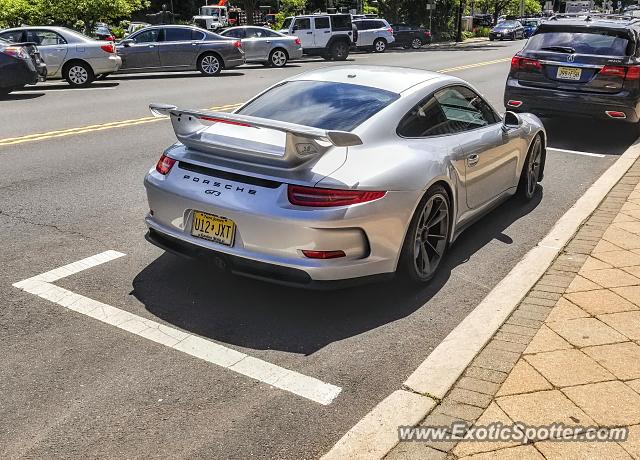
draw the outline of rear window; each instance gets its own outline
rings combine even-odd
[[[334,31],[352,31],[351,18],[349,15],[335,15],[331,17],[332,29]]]
[[[272,88],[242,109],[238,113],[245,115],[260,117],[324,129],[350,131],[399,98],[398,94],[384,90],[359,85],[331,82],[307,81],[289,81]]]
[[[623,56],[630,54],[627,50],[629,46],[629,41],[627,37],[616,31],[601,31],[579,32],[573,31],[561,32],[549,31],[535,34],[528,42],[525,49],[532,51],[558,51],[562,52],[606,56]]]

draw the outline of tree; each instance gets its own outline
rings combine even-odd
[[[25,24],[34,24],[38,23],[41,15],[41,9],[38,1],[32,0],[0,0],[0,29],[7,27],[16,27]]]
[[[524,0],[524,11],[525,17],[539,14],[542,10],[541,3],[537,0]],[[505,8],[505,13],[509,15],[520,16],[520,0],[514,0]]]
[[[134,12],[148,6],[148,0],[40,0],[42,15],[53,23],[71,26],[75,26],[81,22],[84,26],[85,32],[90,33],[98,22],[114,22],[120,19],[129,17]]]

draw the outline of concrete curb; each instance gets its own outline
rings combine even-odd
[[[469,365],[550,266],[558,255],[609,192],[640,156],[640,140],[629,147],[576,202],[557,222],[548,234],[534,247],[523,258],[483,300],[431,353],[404,383],[407,391],[396,391],[379,404],[338,441],[322,459],[346,458],[369,459],[382,459],[398,442],[397,431],[399,426],[416,424],[430,413],[436,402],[444,397]]]

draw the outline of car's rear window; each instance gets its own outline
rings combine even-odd
[[[350,15],[332,15],[331,18],[332,31],[352,31],[351,19]]]
[[[525,48],[526,50],[535,51],[553,51],[559,47],[568,50],[564,52],[574,52],[579,54],[583,54],[607,56],[623,56],[628,55],[629,40],[626,36],[619,32],[615,31],[594,31],[587,32],[569,31],[564,32],[558,31],[546,31],[536,34],[530,38]]]
[[[398,94],[388,91],[370,87],[344,83],[311,81],[289,81],[272,88],[239,111],[240,114],[265,118],[298,124],[322,129],[350,131],[399,98]]]

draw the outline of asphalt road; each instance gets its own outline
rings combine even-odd
[[[535,200],[525,206],[511,200],[466,231],[452,247],[436,279],[420,291],[395,282],[332,292],[305,292],[212,272],[159,250],[144,241],[146,202],[141,178],[175,137],[167,121],[122,123],[114,127],[93,127],[52,138],[52,131],[147,117],[149,102],[164,102],[199,108],[239,103],[285,76],[328,64],[314,59],[277,70],[248,65],[209,79],[193,74],[115,77],[85,90],[71,90],[62,82],[49,82],[0,100],[0,234],[3,243],[0,259],[0,457],[255,458],[314,458],[326,451],[368,411],[398,387],[439,342],[463,319],[634,139],[625,131],[584,121],[549,120],[550,146],[562,149],[549,151],[544,183]],[[229,348],[343,388],[335,401],[325,406],[128,333],[12,287],[12,283],[110,249],[124,252],[126,256],[58,281],[56,285],[129,312],[208,339]],[[443,70],[471,81],[499,110],[510,58],[522,43],[486,43],[416,51],[353,55],[350,64],[383,64]],[[6,138],[44,133],[33,141],[6,142]]]

